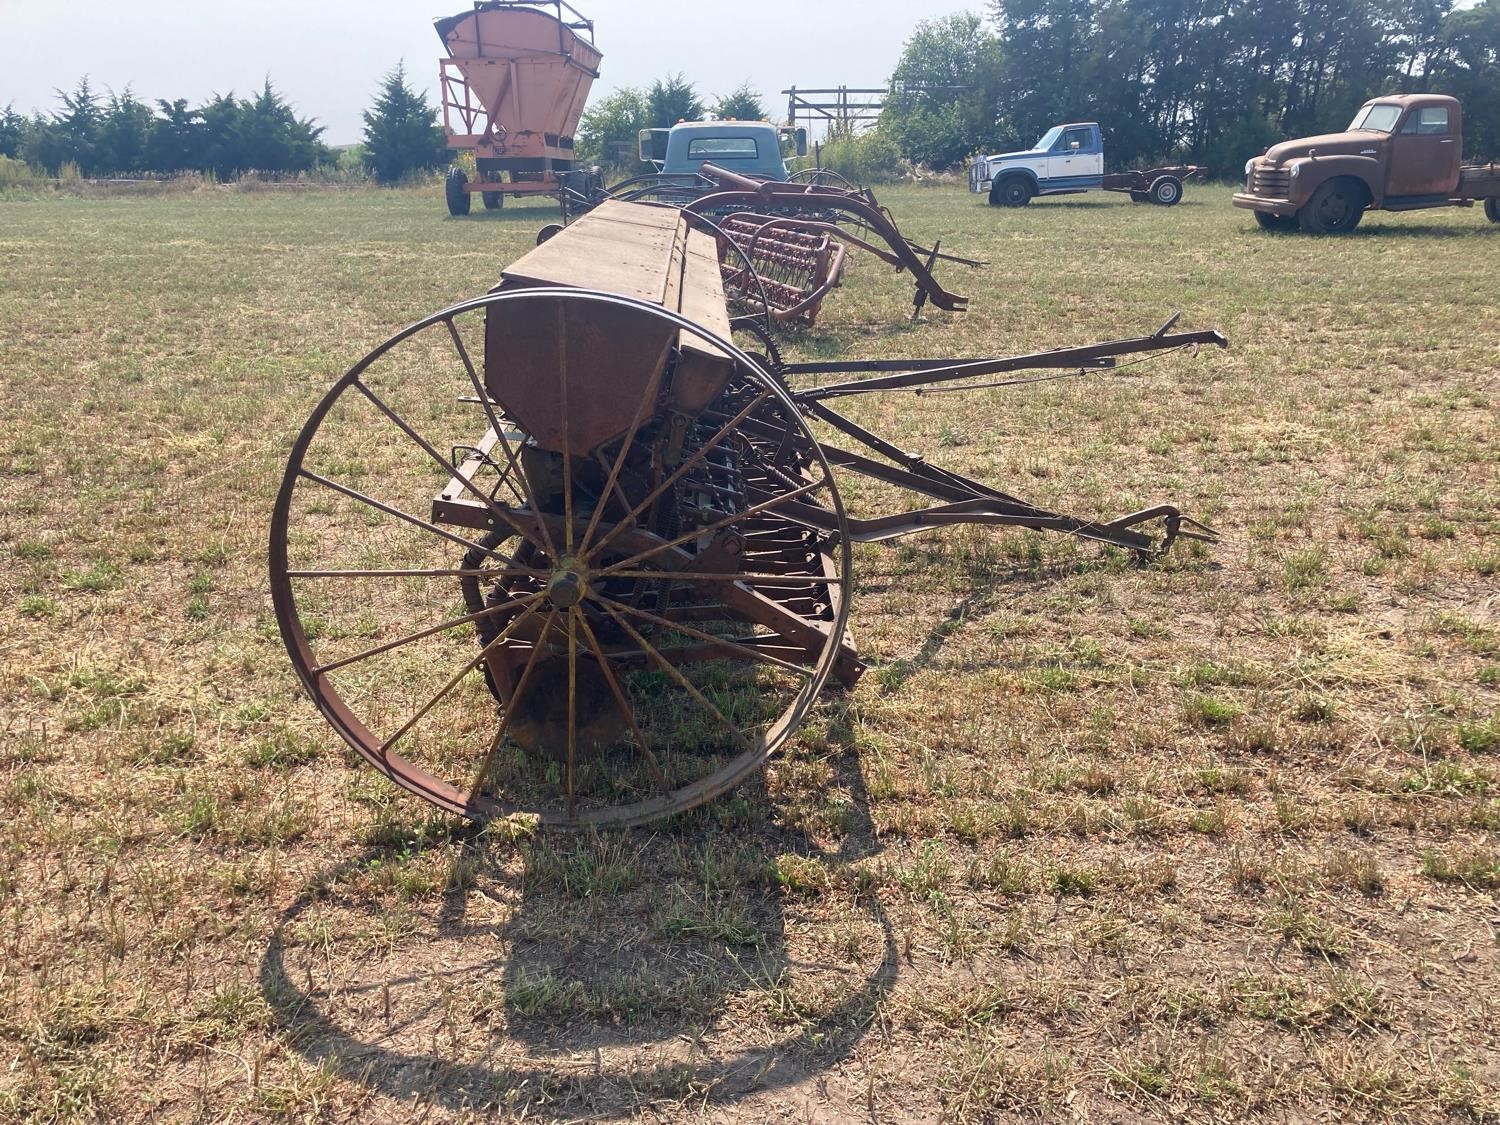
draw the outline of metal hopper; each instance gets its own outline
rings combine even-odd
[[[602,57],[593,40],[593,24],[563,0],[478,0],[470,11],[434,21],[448,55],[440,61],[443,123],[449,148],[474,152],[478,175],[471,180],[455,167],[448,177],[448,205],[453,215],[468,213],[470,192],[482,191],[486,207],[499,207],[505,193],[519,195],[556,192],[563,174],[575,171],[574,134]]]

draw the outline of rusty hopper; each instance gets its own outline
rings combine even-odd
[[[437,312],[397,334],[350,369],[321,400],[296,440],[271,519],[270,586],[281,633],[301,682],[337,733],[383,776],[449,812],[486,821],[517,813],[562,828],[637,824],[693,807],[735,786],[786,745],[827,684],[853,685],[863,665],[848,631],[855,546],[956,524],[1013,526],[1068,533],[1151,557],[1180,537],[1212,541],[1213,534],[1167,504],[1108,519],[1053,512],[931,463],[849,419],[838,400],[870,392],[933,391],[1017,381],[1010,373],[1037,368],[1047,380],[1114,365],[1116,357],[1225,343],[1217,331],[1173,332],[1171,321],[1149,336],[986,360],[887,360],[783,365],[753,357],[734,344],[715,233],[689,211],[609,200],[505,269],[495,291]],[[886,510],[846,512],[840,487],[852,483]]]
[[[574,135],[602,56],[592,40],[593,24],[562,0],[478,0],[472,10],[434,21],[448,55],[440,61],[443,123],[449,148],[473,151],[479,175],[473,180],[449,172],[448,203],[453,214],[467,213],[470,192],[483,191],[485,206],[498,207],[504,195],[556,192],[559,174],[574,171]]]

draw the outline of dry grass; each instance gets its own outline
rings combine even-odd
[[[1492,1120],[1500,1113],[1497,869],[1500,823],[1496,365],[1492,228],[1472,211],[1374,219],[1339,242],[1261,236],[1219,189],[1195,189],[1172,211],[1092,195],[1003,213],[947,187],[882,193],[911,234],[989,261],[980,272],[944,271],[973,311],[906,325],[906,286],[865,260],[794,354],[984,355],[1134,333],[1181,309],[1187,326],[1221,326],[1235,347],[1072,384],[859,403],[858,418],[946,464],[1048,505],[1110,515],[1169,498],[1224,531],[1223,544],[1145,570],[1066,540],[962,530],[859,551],[854,629],[871,671],[852,694],[823,704],[788,755],[752,786],[654,831],[583,840],[463,830],[353,764],[297,690],[271,619],[263,569],[267,515],[290,435],[342,368],[406,321],[487,287],[551,216],[539,207],[448,221],[434,193],[332,192],[0,203],[0,637],[0,1119],[554,1117],[929,1119],[1317,1116]],[[864,509],[904,500],[865,485],[850,498]]]

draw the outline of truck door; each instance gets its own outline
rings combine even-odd
[[[1446,106],[1421,106],[1410,109],[1402,125],[1389,142],[1390,154],[1387,176],[1386,196],[1445,194],[1457,187],[1461,152]]]
[[[1047,160],[1047,174],[1049,179],[1064,180],[1102,174],[1102,154],[1093,129],[1084,127],[1066,129],[1055,144]]]

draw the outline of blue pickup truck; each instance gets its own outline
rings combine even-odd
[[[693,176],[706,162],[757,179],[784,181],[790,177],[783,156],[781,141],[784,135],[791,137],[798,155],[806,155],[806,130],[776,126],[764,121],[711,120],[707,121],[680,122],[669,129],[658,128],[641,130],[639,136],[639,155],[642,162],[652,163],[661,176]]]
[[[1108,174],[1104,174],[1104,149],[1101,128],[1095,121],[1053,125],[1030,150],[976,157],[969,169],[969,188],[972,193],[987,194],[990,205],[1025,206],[1034,196],[1076,194],[1092,190],[1127,192],[1134,201],[1172,206],[1181,200],[1183,181],[1201,170],[1196,166],[1178,165]]]

